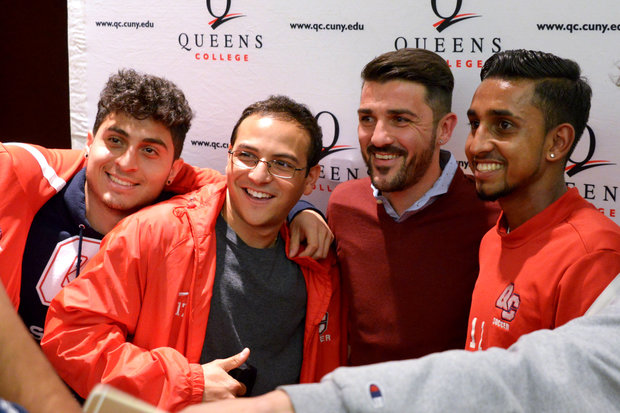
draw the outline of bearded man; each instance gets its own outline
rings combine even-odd
[[[499,211],[497,205],[478,200],[473,180],[462,172],[452,154],[439,148],[450,140],[458,117],[450,111],[454,78],[445,60],[435,53],[422,49],[402,49],[378,56],[366,65],[362,72],[363,83],[360,102],[358,134],[362,155],[368,167],[369,177],[340,184],[331,195],[327,209],[328,222],[335,236],[345,298],[348,305],[349,365],[357,365],[420,357],[430,353],[464,347],[471,296],[478,272],[478,251],[481,238],[495,222]]]

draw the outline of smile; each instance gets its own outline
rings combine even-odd
[[[263,192],[261,192],[248,188],[246,188],[245,191],[250,195],[253,197],[261,199],[264,199],[273,198],[273,195],[268,194]]]
[[[111,181],[119,185],[127,187],[132,187],[136,185],[138,185],[137,184],[127,181],[121,179],[111,175],[111,174],[108,173],[107,175]]]
[[[388,160],[395,159],[401,155],[393,154],[386,154],[374,153],[375,158],[381,160]]]
[[[494,163],[477,163],[476,166],[476,170],[480,172],[486,172],[495,171],[500,169],[504,167],[503,166],[502,164]]]

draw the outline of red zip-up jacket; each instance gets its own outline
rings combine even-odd
[[[63,379],[83,397],[98,383],[107,383],[166,410],[175,411],[202,400],[204,385],[203,371],[199,362],[204,342],[215,274],[216,253],[215,224],[226,196],[226,186],[223,180],[199,190],[147,208],[125,219],[104,238],[100,251],[87,265],[82,275],[62,290],[52,302],[48,313],[42,345],[44,351]],[[319,262],[306,257],[293,259],[300,267],[306,280],[307,302],[301,375],[300,382],[313,382],[340,365],[344,354],[342,319],[340,311],[340,284],[337,266],[332,256]],[[285,224],[281,231],[288,249],[289,237]]]

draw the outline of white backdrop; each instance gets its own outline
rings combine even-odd
[[[229,133],[244,107],[271,94],[285,94],[308,105],[318,116],[324,132],[325,155],[321,162],[323,172],[309,200],[324,210],[330,192],[341,182],[366,175],[357,142],[357,110],[361,83],[359,74],[365,63],[381,53],[403,47],[422,47],[440,53],[451,65],[456,81],[453,109],[459,117],[459,125],[446,148],[452,151],[463,167],[467,166],[463,148],[467,133],[466,111],[479,80],[480,65],[492,54],[501,50],[520,48],[543,50],[576,60],[580,64],[594,91],[589,127],[568,165],[567,180],[606,215],[619,223],[620,143],[618,139],[620,91],[613,83],[620,74],[620,3],[616,0],[501,0],[395,0],[387,2],[354,1],[242,0],[183,0],[174,2],[159,0],[91,0],[87,1],[68,0],[72,145],[81,148],[94,121],[98,95],[109,75],[121,68],[129,67],[171,79],[184,91],[197,115],[186,139],[182,157],[190,163],[224,171]]]

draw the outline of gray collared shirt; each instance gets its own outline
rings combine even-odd
[[[438,197],[448,192],[448,189],[453,179],[458,167],[456,160],[449,151],[444,150],[440,150],[440,165],[442,169],[442,173],[429,190],[419,199],[415,203],[405,210],[400,217],[391,205],[387,198],[383,196],[379,190],[371,183],[371,187],[374,196],[378,202],[383,204],[387,214],[391,216],[396,222],[401,222],[432,204]]]

